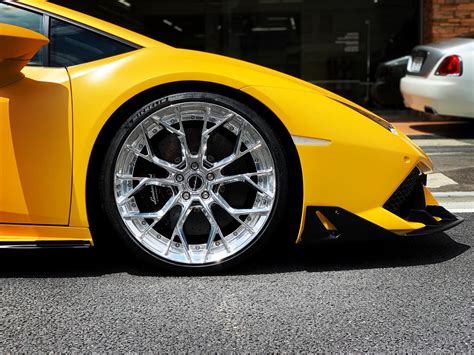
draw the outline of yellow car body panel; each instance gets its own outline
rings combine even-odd
[[[321,94],[320,90],[300,85],[296,80],[286,83],[286,75],[274,75],[272,71],[259,71],[260,67],[238,63],[240,67],[238,80],[229,75],[237,61],[213,55],[181,50],[156,48],[137,51],[122,55],[120,59],[112,58],[69,68],[74,93],[74,107],[76,116],[86,118],[74,121],[76,162],[74,170],[74,189],[71,219],[72,226],[87,226],[86,201],[81,197],[85,196],[85,182],[88,160],[97,137],[104,124],[119,107],[136,95],[148,89],[169,83],[189,80],[216,83],[244,91],[269,107],[283,123],[291,135],[328,140],[330,145],[307,145],[297,146],[303,171],[304,189],[304,206],[317,205],[336,205],[358,213],[383,205],[400,183],[420,160],[426,165],[431,165],[429,158],[399,132],[393,134],[354,111]],[[397,217],[401,221],[398,229],[405,230],[420,224],[411,225]],[[143,70],[143,68],[153,68],[156,56],[162,59],[158,69]],[[91,90],[102,93],[99,98],[90,97]],[[110,85],[110,77],[121,78],[115,85]],[[379,182],[379,176],[389,176],[382,186]],[[361,185],[373,186],[369,191],[358,189]],[[358,174],[347,174],[356,169]],[[373,173],[374,168],[378,169],[378,174]]]
[[[0,223],[59,225],[69,225],[72,163],[72,115],[69,77],[65,68],[42,68],[28,67],[23,70],[26,78],[0,89],[0,141],[2,145],[0,152]]]
[[[78,228],[54,226],[28,225],[16,225],[0,224],[0,241],[6,241],[14,243],[34,243],[43,241],[54,242],[66,242],[81,241],[86,242],[91,245],[94,245],[88,228]]]
[[[339,206],[389,230],[396,231],[412,230],[422,228],[423,224],[409,222],[381,208],[407,175],[420,163],[427,167],[432,168],[431,160],[410,140],[402,132],[391,133],[347,107],[339,105],[332,99],[313,92],[296,92],[292,90],[276,88],[251,87],[244,90],[278,112],[288,130],[292,135],[326,140],[329,144],[311,145],[297,145],[298,152],[303,173],[304,208],[308,206]],[[308,110],[308,102],[312,103],[312,109]],[[303,219],[300,230],[300,238],[304,223]],[[379,180],[383,175],[384,181]]]
[[[252,64],[216,55],[173,48],[135,33],[65,8],[39,0],[22,0],[20,3],[69,19],[144,47],[121,55],[67,68],[72,92],[73,117],[71,122],[69,109],[62,128],[50,127],[51,131],[42,137],[55,137],[68,143],[68,159],[64,158],[56,163],[57,172],[63,180],[61,195],[70,198],[70,214],[61,220],[43,219],[39,223],[68,225],[70,229],[59,227],[65,239],[90,240],[86,193],[88,172],[92,152],[102,129],[116,111],[134,97],[147,90],[171,83],[194,82],[211,83],[242,91],[267,107],[283,124],[294,140],[301,164],[303,193],[303,199],[299,241],[303,232],[307,206],[338,206],[380,227],[400,234],[424,228],[424,224],[403,219],[381,207],[416,166],[425,172],[433,167],[427,155],[398,130],[390,131],[361,114],[368,111],[332,93],[290,76]],[[20,199],[15,207],[17,217],[0,219],[0,223],[36,223],[26,205]],[[40,84],[46,69],[26,67],[27,82],[17,83],[28,91],[28,80]],[[20,179],[24,191],[37,186],[36,176],[18,176],[5,179],[12,187]],[[0,88],[0,112],[7,112],[8,101]],[[10,139],[7,127],[0,126],[2,142]],[[31,239],[48,240],[47,233],[33,233]],[[24,238],[32,229],[28,225],[23,232],[19,226],[16,233]],[[434,206],[437,202],[425,187],[425,198]],[[27,163],[16,161],[10,156],[8,163],[17,167]],[[63,216],[66,207],[55,206],[55,214]],[[12,233],[10,228],[7,236],[0,230],[0,240],[7,240]],[[38,201],[46,198],[39,190],[34,198]],[[53,96],[49,102],[52,107],[44,110],[53,110],[55,100]],[[6,193],[7,198],[13,201],[14,195]],[[44,151],[40,151],[41,157],[47,156]],[[63,88],[70,84],[62,81]],[[23,122],[26,127],[31,123]]]
[[[41,47],[48,43],[49,39],[42,35],[33,31],[4,23],[0,29],[0,56],[3,60],[0,60],[0,87],[9,85],[23,78],[25,76],[20,72],[29,62]]]
[[[74,121],[75,142],[74,147],[75,162],[74,167],[74,186],[71,219],[71,226],[88,227],[85,194],[85,183],[90,154],[101,130],[113,113],[126,102],[145,90],[167,84],[188,81],[215,83],[238,90],[253,84],[280,87],[288,86],[293,87],[293,96],[297,98],[301,91],[315,92],[308,86],[301,86],[297,79],[292,78],[289,85],[287,76],[258,66],[211,54],[168,48],[147,48],[99,61],[68,68],[74,90],[74,106],[75,116],[82,119]],[[90,91],[101,92],[100,96],[91,96]],[[115,77],[120,79],[110,86],[110,80]],[[233,76],[235,69],[239,69],[238,77]],[[156,67],[156,58],[160,58],[160,65]],[[286,126],[285,117],[280,117]]]

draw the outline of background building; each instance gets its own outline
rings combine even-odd
[[[264,65],[290,74],[333,90],[361,103],[370,103],[370,85],[373,81],[378,64],[408,54],[415,45],[474,31],[474,3],[470,0],[310,0],[101,0],[94,2],[75,0],[56,0],[54,1],[143,33],[173,46],[218,53]]]
[[[467,33],[474,32],[474,0],[425,0],[423,7],[423,39],[425,43],[436,41],[460,35]]]

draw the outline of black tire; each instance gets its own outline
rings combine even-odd
[[[271,244],[276,245],[283,242],[283,236],[279,231],[288,229],[282,223],[289,224],[286,219],[287,213],[289,185],[289,159],[283,148],[284,144],[267,118],[262,117],[249,107],[233,99],[212,93],[200,92],[185,92],[166,96],[145,105],[127,118],[116,132],[105,154],[100,171],[99,184],[101,206],[108,222],[128,250],[139,260],[175,273],[185,273],[198,274],[219,272],[244,263],[247,259]],[[137,241],[125,224],[120,213],[115,200],[114,184],[115,165],[121,148],[132,131],[136,127],[152,113],[169,106],[191,101],[196,102],[202,102],[214,104],[230,109],[246,119],[258,131],[270,150],[275,169],[275,191],[272,209],[263,227],[255,238],[241,250],[220,261],[203,264],[189,264],[173,262],[154,253]]]

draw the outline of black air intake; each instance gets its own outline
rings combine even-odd
[[[420,210],[425,208],[426,206],[424,195],[423,186],[426,182],[426,175],[421,172],[417,167],[411,172],[383,206],[385,209],[405,219],[409,216],[411,210]]]

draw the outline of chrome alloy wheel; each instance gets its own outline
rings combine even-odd
[[[273,209],[276,190],[276,178],[274,161],[266,143],[254,126],[240,114],[226,107],[206,102],[183,102],[164,107],[144,117],[126,138],[119,151],[114,170],[114,189],[116,206],[123,221],[135,240],[150,252],[166,261],[191,265],[214,263],[233,256],[255,240],[264,227]]]

